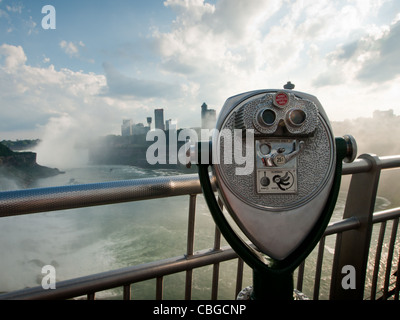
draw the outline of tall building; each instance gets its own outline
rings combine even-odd
[[[176,120],[168,119],[170,120],[166,120],[166,130],[175,130],[179,129],[177,127],[177,122]]]
[[[380,120],[393,118],[395,117],[393,109],[388,109],[390,110],[383,110],[385,111],[377,110],[373,111],[373,119],[377,119]]]
[[[121,135],[124,136],[131,136],[132,134],[132,120],[130,119],[125,119],[124,121],[123,119],[123,124],[121,126]]]
[[[158,129],[165,130],[164,123],[164,110],[162,109],[155,109],[155,128]]]
[[[216,111],[213,109],[208,109],[208,107],[206,103],[203,103],[201,107],[201,128],[204,129],[211,129],[215,128],[216,120]]]
[[[137,135],[141,135],[145,134],[149,131],[149,127],[146,127],[142,124],[144,123],[139,123],[132,126],[132,135],[136,136]]]

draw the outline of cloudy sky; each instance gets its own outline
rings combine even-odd
[[[296,84],[296,89],[318,96],[332,121],[371,115],[374,110],[394,109],[395,114],[400,114],[400,1],[394,0],[154,0],[133,1],[73,0],[20,1],[0,0],[0,139],[14,139],[119,134],[122,119],[131,118],[135,122],[145,122],[147,116],[154,116],[154,108],[164,108],[166,119],[177,119],[179,127],[200,126],[200,106],[204,102],[218,111],[228,97],[246,91],[265,88],[281,88],[288,80]],[[43,29],[42,18],[49,25],[48,12],[42,13],[42,8],[50,3],[55,9],[55,29]]]

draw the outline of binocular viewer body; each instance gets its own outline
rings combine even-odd
[[[237,95],[228,99],[221,110],[212,139],[212,152],[218,151],[214,162],[211,166],[216,182],[218,193],[230,215],[246,236],[261,252],[277,260],[283,260],[297,248],[318,220],[328,199],[332,186],[335,171],[336,153],[335,139],[328,119],[317,97],[304,93],[290,90],[258,90]],[[224,161],[222,155],[231,150],[239,154],[250,153],[253,161],[252,171],[245,174],[236,174],[243,165],[230,161]],[[226,139],[222,133],[230,132],[235,139]]]

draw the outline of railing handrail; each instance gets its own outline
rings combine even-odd
[[[344,163],[342,173],[344,175],[354,174],[358,173],[367,172],[372,169],[372,165],[367,159],[359,158],[350,163]],[[393,155],[391,156],[383,156],[379,157],[379,158],[381,169],[387,169],[396,168],[400,167],[400,155]]]
[[[197,174],[186,174],[182,175],[168,176],[136,179],[86,184],[30,189],[0,192],[0,217],[28,214],[61,210],[104,205],[160,198],[193,194],[198,194],[202,192],[200,182]]]

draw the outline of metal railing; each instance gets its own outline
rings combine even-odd
[[[218,299],[218,293],[221,262],[237,259],[236,284],[234,298],[243,287],[244,263],[229,246],[221,246],[221,234],[216,227],[213,248],[194,252],[194,232],[197,195],[201,194],[201,188],[197,174],[184,175],[69,186],[0,192],[0,218],[3,217],[125,202],[186,195],[189,196],[187,247],[186,253],[181,256],[58,282],[56,290],[44,290],[41,286],[0,294],[0,299],[68,299],[85,296],[89,299],[94,299],[97,292],[119,287],[123,288],[122,299],[131,299],[132,286],[136,283],[151,279],[156,279],[155,299],[162,299],[164,291],[164,278],[169,275],[185,272],[185,299],[192,299],[193,270],[201,267],[212,266],[212,281],[210,299]],[[377,157],[370,155],[361,155],[354,163],[344,165],[343,175],[352,175],[342,220],[330,223],[315,251],[315,262],[312,266],[315,270],[315,277],[310,281],[313,285],[306,285],[304,275],[309,263],[309,258],[301,264],[295,275],[298,290],[303,291],[312,299],[321,299],[321,284],[329,287],[329,297],[323,295],[322,299],[399,299],[399,242],[396,238],[400,213],[400,207],[374,213],[374,208],[380,174],[383,169],[400,168],[400,156]],[[355,289],[346,289],[342,282],[344,277],[343,271],[345,266],[353,266],[355,271]],[[337,236],[333,241],[335,247],[332,259],[326,259],[325,249],[327,240]],[[376,238],[377,242],[375,252],[371,246],[371,239],[374,224],[381,224],[380,230]],[[385,233],[388,223],[392,223],[392,230],[388,241]],[[331,269],[331,275],[326,279],[321,275]],[[386,259],[385,270],[380,269],[384,256]],[[389,244],[383,253],[383,243]]]

